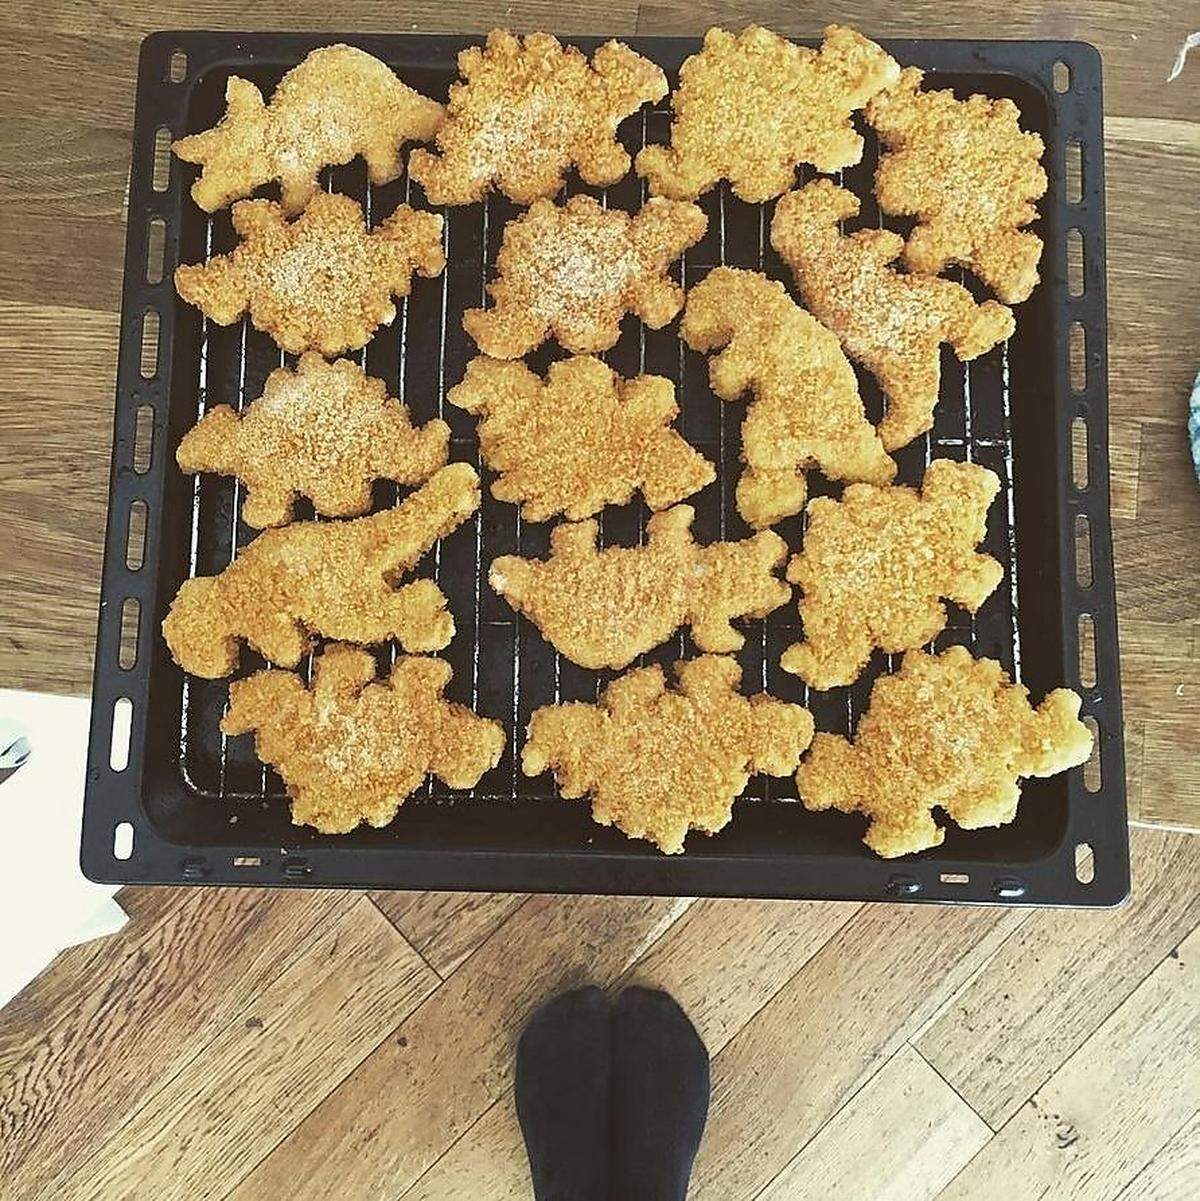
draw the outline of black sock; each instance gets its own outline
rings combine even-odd
[[[561,994],[538,1009],[528,1021],[517,1048],[515,1090],[517,1111],[527,1150],[536,1201],[609,1201],[609,1132],[611,1053],[610,1002],[601,990],[593,986]]]
[[[612,1110],[612,1201],[685,1201],[688,1180],[706,1120],[709,1097],[709,1058],[702,1040],[682,1009],[667,993],[633,987],[623,992],[613,1009]]]

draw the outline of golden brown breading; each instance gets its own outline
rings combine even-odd
[[[765,28],[751,25],[736,36],[718,27],[707,30],[702,51],[684,62],[672,101],[675,114],[670,147],[648,146],[637,155],[636,172],[647,178],[652,194],[693,200],[723,178],[729,179],[735,195],[749,202],[761,202],[779,195],[793,185],[797,163],[811,163],[822,171],[833,172],[861,161],[864,140],[852,129],[851,114],[899,76],[900,68],[880,47],[853,30],[831,24],[819,52],[799,46]]]
[[[217,679],[236,670],[241,637],[271,662],[292,668],[309,648],[310,633],[369,645],[397,639],[406,651],[433,651],[449,644],[455,627],[444,596],[433,580],[421,579],[395,589],[395,580],[414,565],[435,542],[463,523],[479,506],[479,479],[471,465],[457,462],[442,469],[398,507],[348,522],[303,522],[263,532],[219,575],[185,580],[162,625],[173,658],[187,673]]]
[[[447,394],[447,401],[482,417],[478,430],[483,461],[500,475],[490,487],[495,498],[520,504],[523,519],[541,522],[563,512],[571,521],[590,517],[609,504],[625,504],[640,488],[651,511],[662,509],[703,488],[715,478],[714,467],[670,426],[678,411],[672,381],[648,374],[624,381],[601,360],[578,356],[552,363],[545,383],[522,363],[479,357],[470,362],[464,380]]]
[[[506,224],[498,260],[498,278],[487,286],[495,305],[489,309],[468,309],[462,318],[465,329],[488,356],[507,359],[520,358],[552,335],[571,353],[586,354],[610,349],[619,339],[621,318],[630,310],[655,330],[673,319],[683,305],[683,290],[666,276],[667,266],[703,236],[708,220],[694,204],[652,198],[636,215],[604,208],[590,196],[576,195],[560,207],[539,199],[526,213]]]
[[[909,67],[894,87],[876,96],[866,108],[867,117],[890,152],[882,154],[875,177],[875,193],[884,212],[917,216],[918,222],[905,244],[905,263],[914,271],[938,275],[950,263],[963,263],[1008,304],[1026,300],[1037,282],[1042,240],[1022,227],[1037,219],[1034,202],[1045,194],[1048,180],[1040,162],[1045,146],[1038,134],[1020,131],[1018,107],[1009,99],[993,100],[977,94],[959,102],[950,90],[921,92],[922,71]]]
[[[941,596],[974,613],[1000,582],[1004,570],[996,560],[973,549],[985,536],[987,510],[999,489],[999,478],[986,467],[937,459],[927,469],[921,491],[901,486],[849,485],[840,500],[817,498],[808,505],[808,523],[802,551],[790,561],[786,578],[802,587],[799,605],[806,641],[790,646],[780,664],[819,690],[849,684],[859,675],[875,646],[890,654],[921,646],[945,628],[947,617]]]
[[[373,480],[383,479],[405,484],[421,483],[447,462],[450,432],[446,422],[434,419],[418,430],[412,426],[406,405],[389,397],[384,382],[368,376],[349,359],[328,363],[314,352],[301,356],[296,372],[282,366],[267,377],[263,393],[240,414],[226,404],[213,407],[181,441],[175,458],[184,472],[215,472],[238,477],[247,487],[241,513],[244,523],[259,528],[289,523],[297,495],[309,496],[318,515],[346,517],[366,513],[371,507]]]
[[[939,389],[941,341],[948,341],[961,361],[976,358],[1012,334],[1015,324],[1011,309],[990,300],[977,305],[966,288],[952,281],[898,272],[889,265],[904,249],[900,235],[884,229],[864,229],[844,237],[838,232],[838,222],[857,214],[860,202],[853,194],[827,180],[818,180],[779,199],[771,227],[771,243],[793,270],[802,299],[815,316],[838,336],[848,355],[876,375],[888,405],[879,432],[886,449],[896,450],[931,427]]]
[[[743,459],[748,467],[737,485],[737,504],[740,515],[754,528],[763,528],[803,509],[806,493],[803,468],[818,467],[828,478],[886,484],[897,470],[865,415],[855,374],[835,335],[793,302],[782,285],[757,272],[718,267],[689,292],[680,335],[692,349],[708,352],[724,347],[708,364],[712,391],[729,402],[753,393],[742,427]]]
[[[763,617],[789,600],[791,589],[773,574],[787,553],[783,539],[769,530],[739,542],[717,542],[703,548],[694,542],[690,528],[695,513],[689,505],[678,505],[650,518],[645,546],[596,549],[597,521],[558,525],[551,531],[549,559],[541,561],[511,555],[495,558],[489,573],[490,585],[516,609],[530,619],[557,650],[583,668],[624,668],[638,655],[666,641],[681,625],[691,625],[693,640],[702,651],[721,653],[739,650],[745,639],[729,624],[734,617]]]
[[[591,793],[593,820],[602,825],[614,825],[631,838],[646,838],[667,853],[681,853],[689,828],[714,834],[730,821],[733,801],[744,789],[751,773],[790,775],[812,738],[813,722],[808,710],[761,693],[747,699],[738,692],[742,671],[731,657],[705,656],[674,665],[679,687],[669,691],[659,665],[636,669],[609,684],[595,705],[577,702],[544,707],[533,714],[522,758],[523,774],[532,777],[552,768],[562,797],[573,799]]]
[[[346,833],[364,822],[380,828],[392,821],[401,805],[431,772],[452,788],[471,788],[499,760],[506,740],[500,722],[479,717],[467,707],[446,701],[442,694],[453,674],[449,664],[437,658],[398,657],[387,679],[375,680],[376,664],[369,652],[343,645],[332,645],[317,658],[311,691],[292,671],[265,670],[230,685],[230,704],[220,729],[229,736],[255,731],[256,754],[279,771],[292,798],[292,821],[328,833]]]
[[[360,206],[346,195],[318,193],[296,221],[286,222],[279,204],[263,200],[239,201],[232,209],[233,227],[242,239],[230,254],[214,256],[207,263],[179,266],[174,274],[178,294],[219,324],[230,325],[248,309],[253,326],[271,335],[282,348],[295,354],[313,348],[329,358],[366,344],[379,324],[390,324],[396,313],[391,296],[408,296],[414,271],[429,278],[443,271],[442,216],[400,205],[386,221],[368,233]]]
[[[459,205],[479,202],[493,186],[521,205],[556,195],[563,186],[565,173],[576,164],[583,181],[599,187],[615,183],[629,171],[630,158],[615,136],[618,123],[645,103],[660,100],[669,88],[661,68],[617,41],[609,41],[595,52],[590,67],[586,55],[545,33],[531,33],[522,40],[505,30],[492,29],[485,48],[469,47],[458,54],[459,70],[466,82],[451,84],[447,119],[436,134],[440,156],[419,149],[410,156],[409,175],[423,186],[430,204]]]
[[[259,89],[250,81],[231,75],[226,86],[226,113],[217,127],[174,141],[172,149],[185,162],[202,164],[202,173],[193,185],[191,195],[200,208],[210,212],[251,193],[259,184],[280,180],[282,207],[289,215],[302,209],[316,191],[320,167],[349,163],[358,153],[364,155],[372,182],[380,185],[400,176],[400,154],[404,142],[429,140],[443,120],[443,106],[405,86],[385,64],[360,49],[339,43],[315,50],[282,78],[267,106]]]
[[[880,677],[873,686],[868,711],[860,720],[853,744],[838,735],[818,733],[796,776],[801,799],[807,809],[865,813],[871,819],[864,840],[880,857],[891,858],[942,844],[946,832],[934,822],[930,810],[939,806],[963,829],[999,826],[1014,820],[1020,795],[1019,777],[1049,776],[1086,762],[1092,750],[1092,735],[1078,717],[1081,699],[1069,689],[1055,689],[1033,710],[1025,686],[1010,683],[999,663],[988,659],[976,660],[962,647],[952,647],[939,656],[909,650],[898,673]]]

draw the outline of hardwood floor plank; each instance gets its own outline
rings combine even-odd
[[[1200,1115],[1192,1118],[1154,1157],[1151,1161],[1122,1191],[1116,1201],[1194,1201],[1200,1176]]]
[[[508,1089],[480,1118],[471,1129],[442,1156],[407,1190],[395,1201],[529,1201],[532,1187],[525,1148],[517,1117],[512,1090]]]

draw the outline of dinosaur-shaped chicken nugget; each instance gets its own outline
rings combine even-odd
[[[1021,228],[1037,218],[1034,202],[1045,194],[1048,179],[1040,163],[1045,147],[1039,135],[1019,129],[1019,108],[1010,100],[974,95],[960,102],[950,90],[921,91],[922,71],[907,67],[895,86],[877,95],[866,108],[867,117],[890,152],[881,156],[875,179],[875,193],[884,212],[915,216],[919,219],[905,246],[905,263],[913,270],[938,275],[949,262],[966,265],[1006,303],[1026,300],[1037,282],[1042,239]]]
[[[450,402],[482,417],[479,429],[482,458],[499,476],[490,489],[496,498],[520,504],[525,520],[542,521],[562,512],[572,521],[590,517],[609,504],[624,504],[640,488],[651,510],[664,508],[699,490],[716,478],[713,466],[670,427],[678,411],[672,381],[651,375],[624,381],[598,358],[577,357],[552,363],[545,384],[522,363],[478,357],[469,364],[464,380],[446,395]]]
[[[1000,488],[997,476],[985,467],[937,459],[927,469],[921,493],[903,486],[848,485],[840,501],[822,497],[810,502],[803,550],[789,563],[788,580],[801,586],[800,608],[806,641],[790,646],[780,664],[819,690],[849,684],[859,675],[875,646],[891,654],[923,645],[945,628],[947,617],[942,596],[974,613],[1000,582],[1003,572],[998,561],[973,549],[985,534],[987,509]]]
[[[228,405],[214,406],[182,440],[175,457],[185,472],[216,472],[239,477],[247,486],[241,516],[252,527],[279,526],[291,521],[296,494],[310,497],[317,513],[328,516],[357,516],[371,508],[371,483],[378,478],[411,485],[423,481],[447,462],[450,430],[444,421],[432,420],[419,430],[412,426],[406,405],[388,397],[385,384],[346,359],[329,364],[313,352],[301,357],[296,371],[282,367],[268,375],[262,395],[240,415]]]
[[[416,580],[397,589],[393,585],[436,541],[463,523],[479,506],[479,479],[471,465],[458,463],[443,468],[398,507],[348,522],[303,522],[263,532],[219,575],[185,580],[162,625],[173,658],[187,673],[217,679],[236,670],[242,637],[271,663],[294,667],[309,647],[309,633],[370,645],[396,638],[407,651],[433,651],[449,644],[455,627],[444,596],[433,580]]]
[[[279,204],[264,200],[241,201],[232,208],[233,227],[243,240],[230,254],[214,256],[205,264],[179,265],[174,276],[178,294],[219,324],[228,326],[248,310],[254,327],[269,333],[284,350],[296,353],[315,348],[328,358],[366,344],[379,324],[390,324],[396,313],[391,296],[408,296],[414,271],[428,278],[438,275],[445,267],[442,239],[443,217],[401,205],[378,227],[368,232],[361,207],[348,196],[319,192],[296,220],[288,223]]]
[[[449,664],[436,658],[399,657],[385,680],[375,681],[376,663],[367,651],[335,644],[317,658],[311,691],[292,671],[265,670],[230,685],[230,706],[220,725],[224,734],[237,735],[254,730],[257,756],[278,769],[292,797],[292,821],[328,833],[347,833],[363,822],[380,828],[393,820],[399,807],[431,772],[453,788],[471,788],[501,757],[506,738],[501,723],[475,715],[468,707],[446,701],[442,694],[453,674]]]
[[[802,468],[817,466],[830,479],[888,483],[897,470],[865,415],[855,374],[835,335],[793,302],[782,285],[756,272],[719,267],[689,291],[680,336],[696,351],[724,349],[710,360],[710,385],[723,400],[736,401],[748,391],[754,393],[742,427],[743,457],[748,468],[737,485],[738,512],[752,527],[763,528],[801,510],[807,492]]]
[[[865,813],[870,820],[864,842],[886,859],[941,845],[946,833],[934,821],[930,810],[940,806],[961,828],[972,829],[1002,825],[1014,820],[1020,796],[1019,777],[1049,776],[1084,763],[1091,753],[1092,735],[1078,717],[1081,699],[1069,689],[1054,689],[1034,711],[1024,686],[1011,683],[997,661],[974,658],[963,647],[952,647],[939,656],[910,650],[897,674],[882,676],[874,683],[867,712],[860,720],[853,743],[838,735],[818,733],[797,774],[797,787],[806,809]]]
[[[858,213],[859,201],[853,194],[827,180],[818,180],[779,199],[771,227],[771,243],[793,270],[798,288],[811,313],[838,336],[847,353],[876,376],[887,400],[887,411],[878,429],[886,449],[894,451],[931,427],[940,382],[940,342],[949,341],[960,360],[974,359],[1011,335],[1015,326],[1012,310],[991,300],[978,305],[966,289],[953,281],[897,272],[890,264],[903,250],[903,239],[891,230],[865,229],[843,237],[837,223]]]
[[[624,668],[638,655],[666,641],[683,624],[691,625],[694,642],[703,651],[721,653],[739,650],[745,639],[729,624],[734,617],[763,617],[790,599],[790,588],[773,574],[786,555],[786,543],[771,530],[739,542],[718,542],[702,548],[694,542],[690,528],[695,513],[690,506],[680,505],[651,517],[646,546],[596,549],[597,521],[558,525],[551,533],[549,559],[542,561],[502,555],[493,562],[488,578],[493,588],[536,625],[546,639],[567,658],[586,668]]]
[[[586,354],[610,349],[619,339],[621,318],[631,310],[654,330],[668,323],[683,306],[683,290],[666,276],[668,265],[703,236],[708,219],[696,205],[653,198],[635,215],[604,207],[592,197],[577,194],[560,207],[542,199],[505,227],[498,259],[499,277],[487,286],[495,307],[465,311],[462,325],[487,355],[507,359],[520,358],[552,335],[571,353]]]
[[[522,39],[497,28],[488,34],[486,48],[469,47],[458,54],[459,69],[466,82],[451,84],[447,119],[436,134],[440,157],[428,151],[414,151],[410,157],[410,176],[424,187],[429,203],[440,205],[472,204],[482,199],[493,185],[520,205],[556,195],[562,187],[566,170],[576,164],[585,183],[602,187],[616,182],[629,171],[630,157],[614,137],[619,123],[645,103],[660,100],[668,90],[663,70],[622,44],[611,40],[595,51],[590,67],[586,55],[545,33],[532,33]]]
[[[750,26],[737,35],[712,27],[705,35],[702,51],[684,62],[672,101],[675,114],[670,147],[648,146],[637,155],[636,171],[648,180],[652,194],[693,200],[723,178],[728,178],[737,197],[756,204],[777,196],[793,185],[797,163],[810,163],[822,171],[836,171],[861,161],[863,141],[851,124],[851,114],[899,77],[900,67],[880,47],[851,29],[829,25],[819,52],[799,46],[763,27]]]
[[[689,828],[714,834],[730,821],[733,803],[754,771],[776,776],[789,775],[812,738],[813,722],[807,709],[761,694],[748,698],[738,692],[742,671],[731,657],[705,656],[674,665],[679,689],[669,690],[659,665],[636,669],[609,684],[596,705],[577,702],[545,707],[533,713],[521,768],[528,777],[553,769],[562,796],[571,799],[591,793],[593,819],[601,825],[615,825],[629,837],[647,839],[669,854],[681,852]]]

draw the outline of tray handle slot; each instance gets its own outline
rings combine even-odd
[[[138,498],[130,502],[128,521],[125,560],[127,570],[139,572],[145,560],[145,548],[148,513],[148,505],[144,499]]]
[[[162,193],[167,190],[170,178],[172,133],[169,127],[162,125],[155,130],[151,183],[154,192]]]

